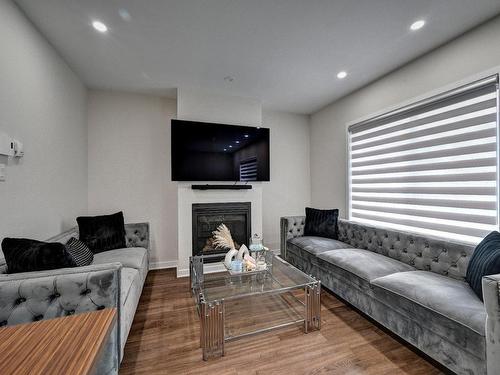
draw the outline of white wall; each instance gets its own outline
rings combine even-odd
[[[309,117],[307,116],[274,111],[263,111],[262,119],[264,127],[270,127],[271,149],[271,182],[262,183],[263,194],[263,235],[267,246],[273,249],[279,249],[280,241],[280,216],[299,215],[305,214],[305,207],[311,204],[310,146],[310,138]]]
[[[262,183],[253,183],[253,190],[220,190],[192,191],[190,182],[179,182],[178,187],[178,257],[177,276],[185,276],[189,275],[189,258],[192,253],[192,239],[191,235],[192,225],[192,205],[196,203],[237,202],[251,202],[251,227],[252,233],[263,234]],[[177,115],[179,119],[184,120],[200,121],[259,126],[262,122],[262,108],[258,99],[230,96],[215,92],[197,89],[178,88],[177,101]],[[212,271],[220,271],[217,267]]]
[[[262,118],[262,107],[259,100],[252,98],[234,96],[230,96],[215,92],[200,89],[184,88],[178,88],[178,101],[177,103],[179,119],[191,121],[197,121],[239,125],[260,126]]]
[[[0,238],[7,236],[21,236],[45,239],[75,225],[75,217],[87,212],[87,158],[86,89],[78,78],[12,2],[8,0],[0,0],[0,44],[1,48],[0,67],[0,130],[22,141],[25,147],[25,157],[18,161],[0,155],[0,163],[8,163],[6,182],[0,182]]]
[[[177,259],[177,184],[170,181],[170,120],[176,116],[176,101],[159,97],[91,90],[89,94],[88,113],[88,135],[89,141],[88,164],[88,202],[90,214],[103,214],[124,210],[125,222],[137,222],[146,221],[150,222],[152,255],[153,266],[174,266]]]
[[[311,160],[312,202],[315,207],[337,207],[341,209],[341,215],[346,216],[346,125],[351,122],[407,103],[491,74],[499,70],[500,60],[500,16],[438,49],[422,57],[366,87],[326,107],[311,117]],[[422,33],[427,32],[423,28]]]
[[[192,202],[252,201],[253,228],[263,234],[267,245],[273,248],[279,248],[279,217],[283,215],[303,214],[305,206],[310,204],[309,143],[309,125],[307,116],[271,111],[263,111],[261,125],[271,128],[271,183],[257,183],[252,191],[235,192],[229,191],[193,192],[189,183],[176,183],[170,181],[170,120],[176,117],[176,101],[159,97],[95,90],[90,90],[88,102],[88,205],[90,214],[101,214],[124,210],[126,222],[147,221],[151,222],[153,261],[159,267],[174,266],[178,259],[178,235],[180,244],[190,250],[191,206]],[[237,99],[230,98],[228,104]],[[207,119],[215,120],[208,115]]]
[[[195,192],[191,191],[188,183],[179,183],[179,274],[185,271],[186,257],[191,251],[191,238],[188,234],[191,229],[191,203],[229,201],[252,201],[252,232],[262,234],[266,245],[273,249],[279,249],[279,216],[303,214],[305,206],[310,204],[311,194],[309,165],[310,153],[309,146],[310,140],[309,117],[274,111],[263,111],[260,103],[256,99],[227,96],[199,90],[178,89],[178,115],[180,119],[262,126],[270,128],[271,152],[271,182],[253,183],[253,191],[213,191]]]

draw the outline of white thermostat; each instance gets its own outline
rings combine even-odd
[[[0,132],[0,155],[12,156],[14,155],[13,140],[6,134],[2,132]]]
[[[24,155],[24,150],[23,143],[22,143],[19,141],[14,139],[13,141],[12,139],[13,152],[15,157],[23,157]]]

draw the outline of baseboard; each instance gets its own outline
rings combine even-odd
[[[189,275],[189,269],[181,269],[177,268],[177,278],[184,277],[188,277]]]
[[[178,261],[161,261],[159,262],[151,262],[150,265],[150,269],[153,270],[171,268],[176,268],[178,264]]]

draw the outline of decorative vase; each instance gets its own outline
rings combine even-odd
[[[229,269],[231,269],[231,264],[232,262],[238,254],[238,250],[234,249],[229,250],[226,254],[224,262],[225,266]]]
[[[245,255],[250,255],[249,252],[249,251],[246,245],[241,245],[241,246],[236,256],[236,259],[240,260],[244,260],[243,259]]]

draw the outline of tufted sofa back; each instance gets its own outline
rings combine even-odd
[[[125,225],[125,231],[126,243],[127,247],[141,247],[149,249],[149,223],[129,223]],[[78,227],[74,227],[69,230],[53,237],[47,240],[49,242],[58,242],[65,243],[72,237],[78,238],[79,234]]]
[[[126,247],[141,247],[145,248],[149,250],[150,243],[149,230],[149,223],[129,223],[125,224],[126,238]],[[74,227],[69,230],[52,237],[46,240],[48,242],[60,242],[64,244],[72,237],[79,238],[79,234],[78,227]],[[7,267],[3,258],[0,261],[0,274],[7,274]],[[148,254],[149,257],[149,251]]]
[[[408,232],[398,231],[356,223],[346,220],[340,219],[338,225],[340,240],[357,248],[373,251],[408,264],[420,270],[430,271],[464,281],[470,258],[474,250],[474,246],[433,237],[414,234]]]

